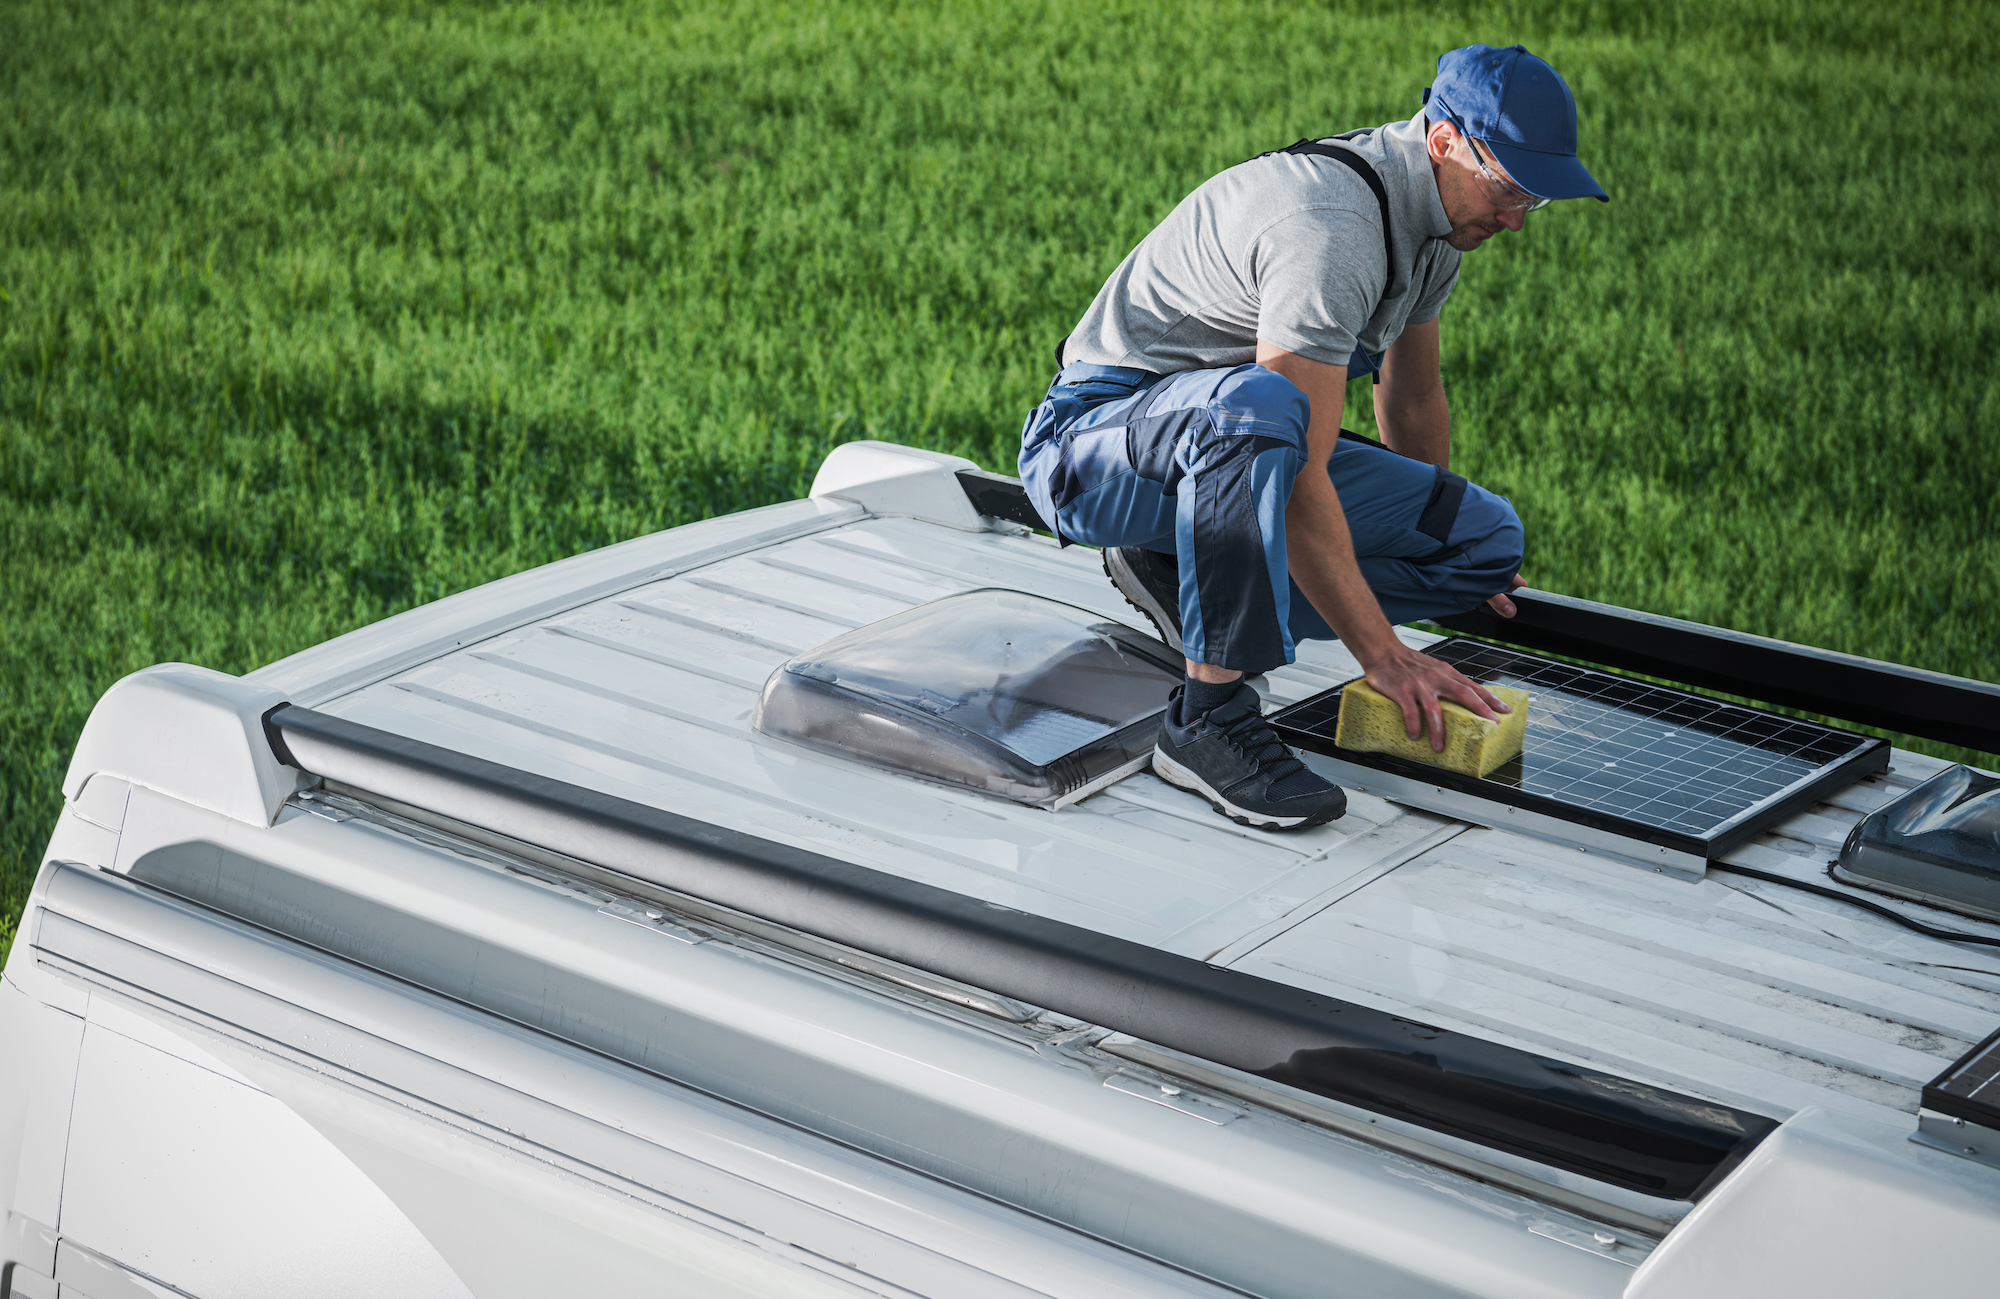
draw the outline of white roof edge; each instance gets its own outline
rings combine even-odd
[[[1814,1106],[1801,1110],[1774,1132],[1698,1206],[1638,1269],[1624,1292],[1627,1299],[1747,1299],[1776,1294],[1844,1296],[1892,1293],[1968,1296],[1992,1293],[1992,1260],[2000,1250],[2000,1178],[1990,1169],[1915,1145],[1902,1128]]]
[[[975,462],[964,457],[876,440],[863,440],[837,445],[821,464],[809,493],[815,499],[846,499],[881,517],[908,517],[964,531],[1018,530],[1018,526],[984,518],[972,505],[956,477],[958,470],[980,468]]]
[[[511,575],[414,608],[304,650],[246,674],[244,680],[278,692],[295,704],[315,705],[461,647],[610,595],[751,550],[858,520],[866,511],[852,502],[832,498],[785,502],[667,529]]]
[[[197,665],[167,662],[130,674],[109,688],[94,707],[79,737],[62,789],[73,806],[97,775],[116,777],[255,826],[269,827],[281,806],[306,778],[278,761],[263,733],[263,716],[284,702],[282,695],[261,685]]]

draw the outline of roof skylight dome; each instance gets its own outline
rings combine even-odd
[[[1150,758],[1160,713],[1181,671],[1151,637],[1076,607],[1015,591],[984,588],[943,598],[854,630],[791,659],[768,677],[754,719],[758,731],[874,765],[1046,807],[1061,807],[1144,767]]]

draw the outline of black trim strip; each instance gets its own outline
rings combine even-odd
[[[978,469],[961,469],[956,472],[956,476],[970,503],[982,515],[1025,525],[1041,531],[1053,531],[1049,523],[1043,520],[1026,494],[1020,480]]]
[[[1902,733],[2000,755],[2000,685],[1900,665],[1525,588],[1511,594],[1519,612],[1509,620],[1482,608],[1434,620],[1449,630]],[[979,513],[1043,528],[1017,479],[968,469],[958,475]]]
[[[777,843],[298,707],[285,707],[266,722],[276,751],[288,753],[308,772],[900,963],[1605,1182],[1666,1198],[1698,1198],[1777,1125],[1768,1118],[1434,1027]]]

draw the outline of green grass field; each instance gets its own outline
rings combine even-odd
[[[2000,449],[1993,355],[2000,338],[2000,104],[1988,4],[1576,0],[1534,5],[940,3],[920,6],[294,3],[13,0],[0,20],[0,716],[0,949],[6,945],[60,803],[60,775],[89,706],[122,673],[172,659],[238,672],[442,594],[635,534],[799,494],[830,445],[868,435],[959,451],[1008,471],[1021,418],[1047,383],[1050,351],[1121,257],[1193,184],[1263,148],[1413,113],[1438,51],[1474,40],[1524,42],[1567,74],[1581,101],[1582,154],[1616,201],[1558,205],[1471,258],[1442,326],[1458,469],[1512,497],[1529,527],[1529,578],[1555,590],[1985,679],[2000,679]]]

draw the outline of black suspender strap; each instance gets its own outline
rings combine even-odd
[[[1367,184],[1377,200],[1381,215],[1385,257],[1384,299],[1401,295],[1388,291],[1394,279],[1394,258],[1389,201],[1380,177],[1368,162],[1352,150],[1326,144],[1316,140],[1304,139],[1286,148],[1271,152],[1328,157],[1348,167]],[[1269,153],[1260,156],[1273,156]]]

